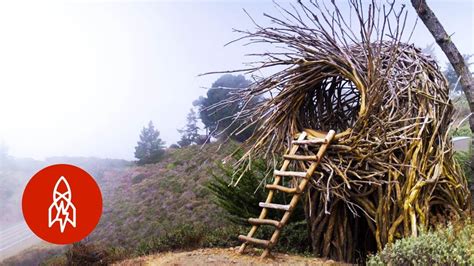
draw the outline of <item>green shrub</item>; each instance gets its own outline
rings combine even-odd
[[[379,254],[368,256],[368,265],[381,265],[385,264],[402,265],[474,265],[474,224],[467,222],[463,227],[458,229],[451,225],[445,228],[439,229],[435,231],[423,232],[417,237],[410,237],[398,240],[392,245],[387,245]]]
[[[105,250],[94,245],[89,245],[85,244],[78,242],[80,243],[74,243],[70,249],[66,253],[67,265],[106,265],[109,263],[106,259],[108,255]]]
[[[170,163],[166,165],[166,169],[168,170],[172,170],[176,168],[177,165],[174,163]]]
[[[140,243],[136,251],[137,255],[144,255],[159,252],[175,250],[183,250],[210,247],[227,247],[239,244],[237,238],[238,228],[232,226],[219,228],[214,230],[210,230],[203,224],[198,225],[186,224],[180,224],[174,226],[161,236],[152,238],[146,241]]]
[[[205,240],[202,246],[207,248],[222,247],[231,247],[240,245],[241,243],[237,238],[239,233],[242,229],[241,227],[233,226],[228,226],[226,227],[220,228],[206,235]]]
[[[39,264],[39,265],[43,266],[59,266],[66,265],[68,264],[67,257],[63,254],[59,255],[56,255],[46,259]]]
[[[128,252],[124,248],[110,247],[106,247],[95,244],[76,242],[66,251],[65,256],[61,255],[53,257],[45,261],[44,264],[49,265],[108,265],[116,261],[120,261],[128,257]]]
[[[454,153],[454,157],[461,167],[461,168],[464,172],[465,176],[467,177],[469,182],[473,182],[474,180],[472,180],[472,171],[470,166],[471,154],[470,152],[457,151]]]
[[[139,174],[137,175],[132,177],[132,184],[137,184],[144,180],[146,177],[147,179],[147,175],[143,174]]]
[[[463,125],[452,132],[452,136],[455,137],[459,136],[461,137],[468,136],[466,137],[471,137],[472,135],[471,128],[470,130],[470,125],[468,123],[464,123]]]

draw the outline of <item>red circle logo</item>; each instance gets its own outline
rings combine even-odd
[[[73,165],[63,164],[57,164],[42,169],[31,178],[23,192],[22,205],[23,216],[30,229],[39,237],[48,242],[56,244],[68,244],[80,241],[93,231],[99,220],[102,212],[102,197],[99,187],[91,175],[82,169]]]

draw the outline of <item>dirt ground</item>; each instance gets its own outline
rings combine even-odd
[[[341,264],[331,260],[326,260],[318,258],[308,257],[278,253],[273,253],[273,258],[260,259],[261,250],[251,250],[244,255],[237,254],[238,247],[234,248],[229,248],[225,249],[221,248],[205,249],[201,249],[190,251],[158,253],[153,255],[141,257],[121,262],[115,265],[127,266],[130,265],[341,265]]]

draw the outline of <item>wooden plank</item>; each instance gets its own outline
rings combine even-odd
[[[266,187],[268,189],[278,190],[283,192],[293,194],[297,193],[301,193],[301,191],[297,188],[299,187],[293,188],[291,188],[283,186],[270,184],[267,184]]]
[[[238,238],[241,241],[246,241],[244,242],[260,245],[266,247],[268,247],[270,245],[270,241],[266,240],[259,239],[242,235],[239,235]]]
[[[280,222],[275,220],[269,219],[263,219],[253,218],[249,218],[248,221],[253,225],[272,225],[278,228],[280,228],[281,224]]]
[[[265,208],[276,209],[280,210],[289,211],[290,209],[290,205],[286,205],[270,203],[260,202],[259,205],[259,207]]]
[[[310,145],[323,144],[327,144],[327,140],[326,139],[316,138],[314,139],[300,140],[296,140],[292,141],[292,144],[295,145]]]
[[[275,176],[284,176],[299,177],[306,178],[307,176],[307,172],[303,172],[289,171],[283,171],[275,170],[274,173]]]
[[[284,159],[294,160],[303,161],[317,161],[318,159],[319,158],[315,155],[283,155]]]

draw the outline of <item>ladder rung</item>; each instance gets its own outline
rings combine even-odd
[[[300,177],[305,178],[307,177],[307,173],[305,172],[287,171],[283,171],[275,170],[274,173],[275,176],[285,176]]]
[[[276,185],[272,184],[267,184],[266,187],[268,189],[274,190],[278,190],[287,193],[295,193],[299,194],[301,192],[298,187],[294,188],[290,188],[285,186]]]
[[[249,218],[249,223],[253,225],[272,225],[278,228],[282,227],[281,226],[281,223],[279,221],[268,219],[267,219]]]
[[[290,205],[286,205],[270,203],[260,202],[259,205],[259,207],[266,208],[277,209],[282,210],[289,211],[291,206]]]
[[[299,140],[294,140],[293,139],[292,144],[300,145],[323,144],[327,144],[327,140],[323,138],[314,138],[316,139]]]
[[[315,155],[309,155],[311,156],[305,155],[293,155],[287,154],[289,155],[284,155],[284,159],[296,160],[305,161],[317,161],[318,159],[319,158]]]
[[[259,239],[242,235],[239,235],[238,239],[242,241],[249,242],[255,244],[261,245],[265,247],[268,247],[270,243],[270,241],[266,240]]]

